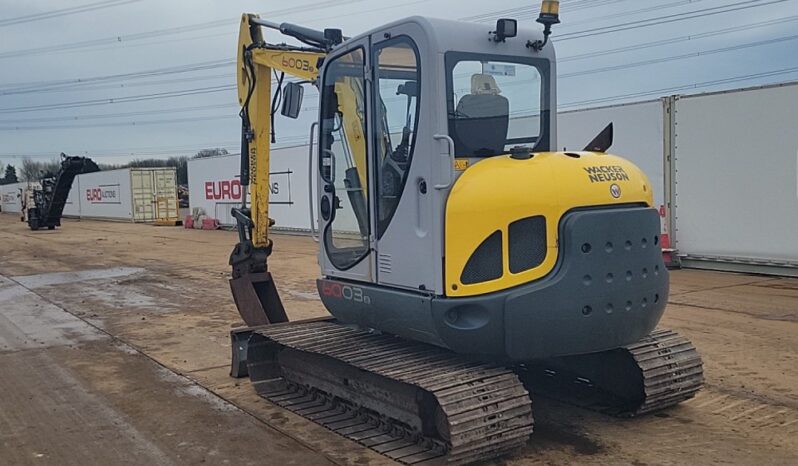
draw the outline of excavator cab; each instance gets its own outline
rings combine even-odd
[[[485,158],[505,154],[513,147],[524,146],[531,151],[549,151],[556,129],[550,115],[556,99],[553,87],[554,53],[551,47],[535,54],[525,43],[538,37],[538,32],[526,30],[500,42],[491,40],[490,27],[443,20],[414,17],[381,27],[345,42],[326,57],[319,76],[320,95],[318,174],[322,274],[331,277],[441,296],[448,294],[444,284],[443,255],[446,201],[464,168]]]
[[[345,41],[326,56],[319,71],[320,104],[316,167],[321,276],[317,288],[327,309],[339,320],[464,352],[514,360],[526,360],[599,351],[635,342],[652,331],[664,308],[668,284],[667,274],[658,251],[659,218],[652,206],[651,186],[642,171],[624,159],[597,152],[559,153],[556,149],[556,65],[554,48],[538,30],[513,27],[500,38],[490,26],[412,16]]]

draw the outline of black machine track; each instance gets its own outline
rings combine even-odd
[[[480,362],[437,347],[342,325],[331,321],[287,323],[254,328],[248,347],[248,372],[258,393],[273,402],[400,462],[407,464],[458,464],[493,458],[524,444],[532,433],[531,398],[515,373],[504,367]]]
[[[661,410],[692,398],[703,385],[703,364],[699,354],[689,340],[668,329],[658,329],[640,341],[622,348],[593,354],[558,358],[520,367],[518,373],[533,393],[538,394],[594,410],[621,417],[630,417]]]
[[[662,410],[693,397],[703,384],[702,360],[690,341],[670,330],[659,329],[635,344],[595,354],[557,358],[539,363],[508,367],[478,361],[438,347],[341,324],[333,320],[291,322],[244,329],[239,337],[234,330],[234,375],[243,377],[247,371],[260,396],[404,464],[461,464],[494,458],[524,444],[533,432],[531,392],[609,414],[626,417]]]

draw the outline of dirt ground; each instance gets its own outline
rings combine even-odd
[[[392,463],[383,457],[256,397],[248,382],[229,378],[229,329],[239,321],[228,289],[228,254],[236,239],[235,233],[116,223],[66,220],[58,231],[30,232],[14,215],[0,215],[0,464],[330,464],[360,465]],[[501,460],[501,464],[798,464],[798,279],[684,270],[673,272],[670,302],[662,323],[690,337],[704,357],[707,385],[695,399],[660,414],[633,419],[617,419],[535,397],[535,434],[526,447]],[[270,266],[292,320],[326,315],[315,293],[316,245],[309,237],[278,235]]]

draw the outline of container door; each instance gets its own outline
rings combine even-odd
[[[151,222],[155,220],[155,198],[153,190],[153,185],[152,172],[149,170],[141,170],[131,169],[131,186],[133,209],[133,222]]]
[[[156,209],[155,216],[158,221],[167,222],[174,221],[179,218],[177,194],[176,174],[175,170],[169,169],[164,170],[156,170],[152,172],[155,193]]]

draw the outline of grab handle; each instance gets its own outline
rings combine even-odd
[[[308,158],[309,156],[308,185],[309,214],[310,220],[310,229],[312,238],[317,242],[319,241],[319,237],[316,231],[315,225],[314,208],[313,183],[315,171],[314,170],[314,156],[313,158],[314,150],[314,137],[315,131],[319,124],[317,121],[312,123],[310,128],[309,145]]]
[[[447,142],[448,154],[440,154],[447,158],[449,171],[448,183],[438,184],[434,185],[434,188],[439,190],[448,189],[454,181],[455,175],[454,169],[455,159],[455,147],[454,142],[450,136],[441,134],[432,135],[435,140],[443,140]]]

